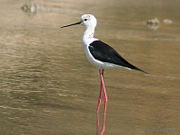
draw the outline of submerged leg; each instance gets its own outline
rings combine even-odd
[[[101,134],[99,135],[103,135],[103,134],[105,130],[105,123],[106,117],[107,103],[107,95],[105,86],[103,76],[103,74],[101,74],[101,79],[102,87],[104,94],[104,109],[103,122],[103,126],[101,132]],[[104,69],[101,71],[104,72]]]
[[[97,128],[96,135],[100,134],[99,133],[99,111],[101,103],[102,97],[102,82],[101,80],[100,89],[100,93],[98,101],[97,110],[96,111],[97,121],[96,125],[97,123]],[[103,76],[104,69],[101,73],[101,68],[100,70],[99,68],[100,78],[102,74]]]

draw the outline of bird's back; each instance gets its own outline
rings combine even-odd
[[[112,64],[117,65],[124,68],[133,69],[137,70],[142,71],[142,70],[138,68],[131,64],[127,61],[121,56],[120,55],[117,51],[110,46],[103,42],[99,40],[93,42],[89,45],[89,49],[94,58],[100,61]]]

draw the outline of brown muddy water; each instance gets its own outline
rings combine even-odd
[[[99,90],[99,77],[98,70],[89,64],[85,56],[81,41],[81,37],[84,30],[83,26],[76,26],[60,30],[60,26],[78,21],[83,13],[92,13],[98,18],[98,25],[96,31],[96,37],[104,41],[113,47],[124,57],[129,61],[140,68],[150,73],[148,76],[136,71],[131,71],[123,69],[119,69],[105,70],[105,80],[108,96],[108,102],[106,128],[104,135],[180,135],[180,13],[180,0],[140,0],[136,1],[132,0],[93,0],[89,1],[77,0],[54,0],[50,1],[40,0],[35,0],[30,2],[23,0],[1,0],[0,9],[1,16],[0,17],[0,135],[95,135],[96,131],[96,109]],[[154,30],[143,22],[156,17],[159,19],[160,23]],[[163,23],[164,18],[174,21],[171,24]],[[20,8],[25,4],[30,4],[34,4],[33,8],[28,7]]]

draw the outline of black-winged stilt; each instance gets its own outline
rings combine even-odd
[[[97,24],[97,21],[94,15],[90,14],[86,14],[82,15],[80,20],[79,22],[63,26],[61,28],[67,27],[75,25],[82,24],[84,25],[86,29],[83,35],[82,40],[85,52],[89,62],[99,69],[100,76],[101,82],[100,89],[100,93],[98,101],[97,112],[96,110],[97,120],[97,135],[99,134],[99,111],[102,98],[102,90],[104,94],[104,109],[103,126],[100,134],[103,135],[105,128],[106,111],[107,105],[107,95],[103,77],[105,67],[106,68],[111,68],[118,67],[125,68],[130,70],[134,69],[145,73],[147,73],[142,70],[136,67],[128,62],[123,58],[111,47],[105,43],[96,38],[94,38],[95,28]]]

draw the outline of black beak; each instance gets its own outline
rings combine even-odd
[[[75,25],[81,24],[82,22],[81,21],[79,22],[67,25],[61,27],[59,28],[63,28]]]

